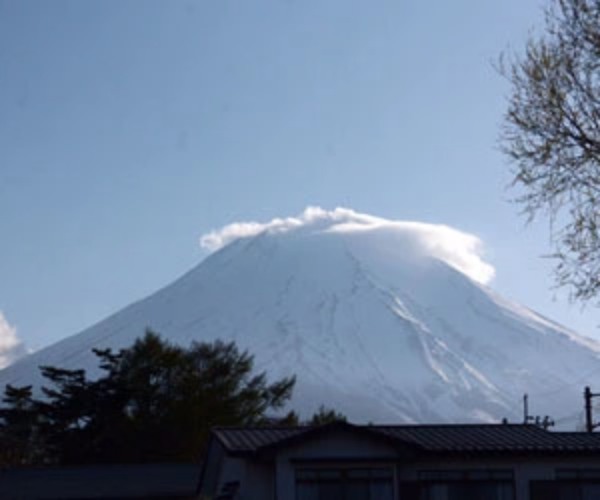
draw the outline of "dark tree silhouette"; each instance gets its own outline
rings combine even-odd
[[[341,413],[337,412],[333,409],[327,408],[325,406],[321,405],[318,410],[307,423],[310,425],[321,425],[340,421],[345,423],[346,417]]]
[[[0,419],[2,423],[0,427],[0,467],[11,465],[23,465],[39,461],[41,459],[42,447],[37,444],[35,434],[37,415],[32,397],[32,386],[17,388],[7,384],[3,401],[4,405],[0,410]]]
[[[84,370],[69,370],[53,367],[41,367],[42,373],[51,385],[43,389],[46,398],[31,399],[31,387],[17,388],[7,387],[0,431],[0,445],[18,430],[21,437],[13,445],[16,457],[5,459],[15,464],[34,461],[27,445],[38,451],[39,460],[64,464],[77,463],[170,461],[195,461],[199,459],[211,427],[218,425],[249,425],[261,423],[269,411],[280,410],[290,398],[295,381],[292,376],[269,384],[265,373],[253,374],[253,357],[247,352],[240,352],[233,342],[193,343],[187,349],[167,342],[151,331],[130,347],[115,353],[110,350],[94,350],[105,375],[94,381],[87,380]]]

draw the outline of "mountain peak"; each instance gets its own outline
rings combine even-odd
[[[232,224],[201,237],[202,244],[214,251],[193,270],[154,294],[127,307],[82,332],[27,357],[0,372],[0,384],[40,383],[37,366],[46,365],[87,369],[92,376],[98,373],[92,347],[127,347],[149,327],[173,342],[232,340],[255,356],[256,368],[274,378],[295,374],[298,378],[291,406],[308,416],[324,403],[358,422],[422,422],[497,421],[504,417],[520,418],[521,394],[529,392],[535,412],[559,418],[566,408],[579,408],[581,375],[600,371],[599,346],[497,295],[486,285],[494,269],[481,258],[481,242],[476,236],[442,225],[383,219],[340,208],[330,211],[310,207],[298,217]]]
[[[258,235],[301,237],[336,234],[345,241],[370,239],[369,245],[378,247],[394,258],[423,257],[439,259],[465,274],[472,279],[481,283],[489,283],[495,274],[494,267],[483,259],[483,245],[479,237],[442,224],[438,224],[388,219],[360,213],[347,208],[338,208],[328,211],[319,207],[309,206],[297,217],[276,218],[264,223],[252,221],[232,223],[203,235],[200,239],[200,243],[203,248],[210,251],[217,251],[235,240],[251,238]]]

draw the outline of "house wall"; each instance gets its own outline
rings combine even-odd
[[[227,455],[222,445],[215,440],[212,440],[210,445],[204,472],[203,483],[200,491],[199,498],[203,500],[206,498],[211,499],[217,496],[225,484],[229,482],[238,481],[242,484],[245,478],[245,474],[247,465],[244,459],[232,457]]]
[[[194,499],[199,477],[199,464],[171,464],[110,464],[96,465],[47,467],[0,468],[0,500],[31,500],[108,499],[130,499],[153,498]]]
[[[539,458],[489,459],[458,459],[435,462],[430,461],[407,464],[401,464],[397,466],[396,474],[400,481],[416,481],[419,476],[419,471],[428,470],[506,469],[513,471],[515,484],[515,500],[529,500],[530,480],[555,480],[556,469],[600,468],[600,457],[596,458],[564,459],[550,457],[546,458]]]
[[[200,499],[209,498],[215,498],[226,484],[230,482],[239,482],[239,500],[268,500],[274,498],[274,466],[272,462],[257,462],[219,454],[220,450],[214,449],[209,470],[207,467],[203,488],[200,493]]]
[[[316,439],[283,449],[276,457],[275,466],[276,477],[275,484],[275,500],[295,500],[295,469],[298,465],[295,461],[317,459],[327,461],[327,465],[343,464],[348,467],[348,460],[352,460],[358,457],[362,458],[360,462],[353,462],[353,466],[370,465],[377,461],[378,465],[384,466],[386,462],[380,460],[387,458],[387,465],[393,466],[397,459],[397,451],[387,443],[353,433],[338,430]]]
[[[554,480],[557,469],[600,468],[600,458],[563,459],[555,458],[518,459],[475,459],[461,458],[435,462],[404,463],[393,457],[394,451],[391,447],[368,440],[342,435],[325,438],[282,451],[277,457],[275,465],[276,475],[276,497],[266,496],[261,498],[274,498],[278,500],[295,500],[295,468],[301,465],[294,461],[305,459],[320,458],[328,462],[321,465],[330,466],[349,466],[348,462],[343,460],[358,457],[365,458],[359,462],[353,462],[352,466],[378,466],[393,465],[397,485],[400,480],[415,481],[419,476],[419,471],[428,470],[493,469],[508,469],[514,472],[515,500],[529,500],[530,480]],[[380,460],[386,456],[391,458],[388,462]],[[402,500],[400,493],[396,491],[397,499]]]
[[[385,442],[362,435],[339,429],[322,436],[281,449],[272,461],[235,458],[217,453],[219,464],[216,483],[212,494],[218,493],[224,484],[230,481],[240,481],[240,495],[235,499],[244,500],[295,500],[296,468],[301,466],[314,467],[322,466],[327,467],[373,467],[390,466],[394,472],[396,485],[401,481],[415,481],[419,479],[419,472],[424,470],[507,469],[513,471],[515,488],[515,500],[529,500],[530,480],[555,480],[556,469],[600,469],[600,457],[563,459],[549,457],[497,459],[474,459],[466,457],[455,457],[437,461],[410,462],[402,459],[396,448]],[[400,492],[396,491],[397,500],[402,500]]]
[[[204,468],[201,479],[202,481],[200,493],[200,498],[213,496],[217,490],[219,476],[222,463],[226,455],[223,446],[214,439],[211,439],[209,445],[208,451],[205,458]]]
[[[240,499],[247,500],[269,500],[274,498],[274,463],[259,463],[247,462],[246,469],[245,479],[242,485],[243,496]]]
[[[240,485],[240,489],[244,485],[246,477],[246,463],[244,459],[227,456],[225,456],[222,462],[220,473],[218,477],[217,486],[215,493],[218,494],[223,486],[227,483],[235,481],[239,481]]]
[[[530,461],[529,463],[523,460],[518,461],[514,467],[517,496],[517,500],[529,498],[529,480],[555,480],[556,469],[567,469],[600,468],[600,457],[595,458],[583,458],[578,460],[542,459],[534,462]]]

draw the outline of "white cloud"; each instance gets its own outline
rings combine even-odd
[[[302,230],[321,232],[357,233],[365,231],[379,231],[387,238],[393,238],[396,245],[404,251],[408,248],[420,254],[431,256],[444,261],[478,282],[487,283],[494,277],[495,271],[493,266],[483,260],[483,242],[476,236],[445,225],[433,224],[409,221],[390,220],[359,213],[350,209],[340,208],[330,211],[317,207],[309,207],[297,217],[277,218],[265,223],[251,222],[239,222],[227,225],[220,229],[211,231],[200,238],[201,246],[210,251],[215,251],[238,239],[251,237],[264,232],[273,233]]]
[[[0,369],[4,368],[13,362],[19,357],[25,354],[25,349],[23,344],[17,336],[16,328],[8,323],[2,311],[0,311]]]

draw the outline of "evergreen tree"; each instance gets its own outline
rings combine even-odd
[[[7,384],[3,401],[4,407],[0,408],[0,466],[17,466],[36,462],[41,455],[41,448],[36,441],[37,424],[37,413],[32,396],[32,386],[16,387]]]
[[[261,423],[269,411],[280,410],[289,399],[295,382],[293,376],[269,384],[265,373],[253,374],[253,357],[247,352],[240,352],[233,342],[193,343],[188,349],[169,343],[150,331],[130,347],[116,352],[109,350],[94,350],[104,375],[93,381],[87,380],[84,370],[69,370],[47,366],[40,369],[51,385],[43,388],[45,398],[38,400],[31,399],[31,387],[17,389],[7,385],[4,402],[7,406],[0,414],[3,422],[0,437],[16,436],[11,448],[21,459],[11,458],[13,465],[20,461],[31,463],[37,459],[28,451],[30,442],[35,442],[35,449],[45,451],[36,458],[63,464],[78,463],[169,461],[195,461],[199,459],[211,427],[218,425],[253,425]]]
[[[321,405],[318,410],[307,423],[313,426],[322,425],[335,422],[346,422],[346,417],[341,413],[337,412],[333,409],[327,408],[325,406]]]

